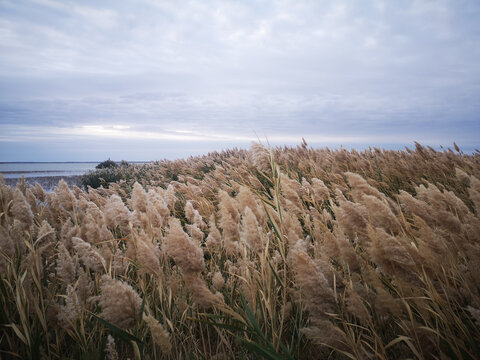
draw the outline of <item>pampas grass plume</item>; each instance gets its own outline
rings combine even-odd
[[[242,228],[240,237],[243,242],[253,251],[258,253],[262,252],[264,247],[263,244],[259,226],[255,215],[249,207],[245,207],[244,214],[241,224]]]
[[[109,334],[107,337],[107,340],[105,349],[106,359],[109,360],[119,360],[119,356],[117,351],[114,338]]]
[[[15,254],[15,246],[6,229],[0,226],[0,271],[4,273],[7,269],[8,264],[12,261]]]
[[[31,208],[21,190],[17,188],[15,191],[11,208],[11,212],[14,218],[22,223],[24,228],[29,229],[33,224],[33,214]]]
[[[69,211],[73,211],[75,207],[76,203],[76,199],[72,192],[65,181],[63,179],[58,183],[58,187],[54,188],[57,195],[58,200],[60,204],[65,210]]]
[[[142,213],[146,213],[147,203],[147,197],[145,192],[142,186],[137,182],[135,182],[131,196],[131,205],[132,209]]]
[[[114,279],[107,275],[103,275],[101,279],[100,290],[100,295],[91,300],[97,300],[101,308],[100,316],[107,321],[123,329],[128,329],[134,326],[140,315],[140,311],[142,300],[136,291],[128,284],[122,281]]]
[[[292,265],[296,275],[297,285],[300,290],[303,300],[308,311],[310,312],[312,321],[315,324],[326,318],[325,313],[329,313],[334,311],[334,306],[335,302],[333,290],[329,285],[325,275],[305,251],[300,241],[293,249],[291,253]]]
[[[106,264],[105,260],[99,252],[95,249],[88,243],[78,237],[72,237],[72,243],[75,250],[79,256],[82,262],[89,268],[95,271],[100,272],[106,270]]]
[[[224,302],[223,294],[219,293],[213,294],[208,288],[204,280],[200,276],[199,274],[193,273],[186,273],[183,277],[186,284],[191,293],[193,301],[202,307],[209,308],[218,305]]]
[[[136,259],[142,266],[146,271],[152,274],[158,275],[162,274],[162,270],[160,266],[159,260],[161,253],[157,245],[149,239],[147,235],[142,231],[138,236],[134,236],[135,240],[136,254]]]
[[[56,270],[57,275],[66,283],[73,283],[74,279],[76,275],[76,267],[74,262],[70,254],[64,245],[61,242],[58,246],[57,257],[58,255]]]
[[[329,189],[326,186],[322,180],[316,178],[312,178],[312,187],[315,198],[315,200],[322,202],[322,201],[326,201],[329,199],[330,195]]]
[[[123,232],[128,233],[130,228],[131,214],[124,204],[122,200],[119,196],[114,194],[108,199],[104,209],[104,213],[106,225],[112,229],[118,226]]]
[[[197,273],[202,271],[205,265],[204,263],[203,250],[196,244],[192,240],[183,230],[179,220],[175,218],[171,218],[169,222],[169,230],[165,240],[165,246],[167,254],[171,257],[184,273]]]
[[[217,290],[221,290],[225,283],[225,281],[222,275],[219,271],[218,271],[214,273],[212,279],[212,283],[215,289]]]
[[[163,354],[168,355],[171,351],[171,346],[169,333],[165,329],[153,316],[149,315],[145,315],[143,318],[147,324],[150,330],[152,337],[154,343],[159,346]]]

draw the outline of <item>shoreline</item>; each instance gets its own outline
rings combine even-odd
[[[39,183],[45,191],[53,191],[54,187],[57,186],[59,181],[63,179],[69,187],[75,186],[81,187],[81,181],[82,175],[72,175],[68,176],[53,176],[31,177],[24,177],[26,183],[34,187],[36,183]],[[4,178],[5,184],[14,187],[23,179],[20,177],[18,178]]]

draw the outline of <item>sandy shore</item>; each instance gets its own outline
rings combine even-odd
[[[53,176],[35,177],[31,177],[25,178],[26,182],[32,185],[35,185],[35,183],[39,183],[43,187],[45,191],[52,191],[53,189],[58,183],[61,179],[65,180],[70,187],[74,185],[81,187],[81,175],[76,175],[74,176]],[[14,186],[22,179],[20,178],[9,178],[4,180],[7,185]]]

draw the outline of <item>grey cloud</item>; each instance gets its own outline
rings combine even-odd
[[[259,134],[285,139],[287,135],[301,136],[362,137],[389,144],[422,138],[446,143],[461,139],[472,146],[478,143],[480,104],[480,69],[477,64],[480,53],[480,4],[474,0],[446,1],[413,0],[405,2],[370,1],[355,4],[347,1],[293,1],[277,2],[193,1],[186,3],[144,0],[133,5],[126,1],[62,1],[57,0],[11,1],[3,0],[0,6],[0,125],[50,126],[60,129],[90,125],[129,125],[137,131],[196,131],[202,133],[214,132],[249,137]],[[397,134],[399,140],[392,139],[392,134]]]

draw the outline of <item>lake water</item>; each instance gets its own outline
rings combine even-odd
[[[87,171],[94,170],[95,166],[99,164],[99,162],[31,162],[33,163],[25,162],[0,162],[0,172],[6,179],[11,178],[21,178],[23,174],[25,178],[34,177],[68,176],[81,175],[85,174]]]

